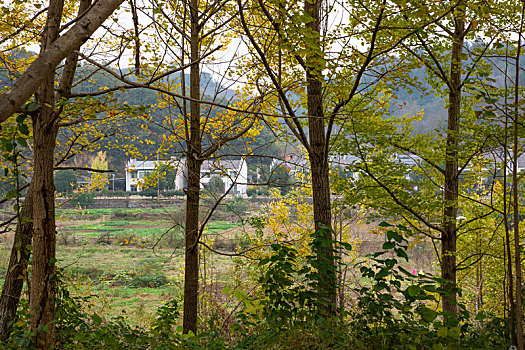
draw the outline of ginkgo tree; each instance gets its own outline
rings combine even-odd
[[[290,133],[305,147],[310,164],[315,232],[330,243],[315,250],[319,264],[332,264],[328,271],[319,277],[322,291],[319,296],[321,314],[332,315],[336,309],[336,269],[333,261],[333,244],[329,171],[329,156],[333,140],[337,139],[347,120],[346,111],[359,105],[363,109],[371,99],[362,97],[373,92],[374,83],[386,76],[385,71],[395,70],[398,65],[395,53],[406,38],[442,16],[441,11],[432,11],[432,15],[416,19],[416,23],[405,27],[401,26],[394,34],[389,29],[391,16],[399,12],[398,6],[403,6],[403,13],[413,12],[418,7],[402,1],[363,2],[359,1],[244,1],[238,0],[239,17],[238,24],[250,55],[245,57],[243,66],[255,91],[267,91],[266,102],[281,116]]]
[[[487,102],[478,96],[485,80],[490,76],[492,65],[486,61],[493,53],[494,43],[501,38],[501,32],[495,29],[492,17],[502,12],[506,2],[487,4],[460,1],[421,5],[422,14],[439,11],[445,15],[424,31],[414,33],[403,44],[405,59],[416,67],[423,67],[429,76],[426,94],[433,93],[446,100],[447,122],[445,129],[417,135],[413,135],[413,126],[424,117],[424,111],[413,116],[393,117],[398,112],[403,115],[402,109],[395,110],[393,97],[398,89],[389,87],[384,89],[374,113],[374,119],[370,119],[368,113],[355,113],[349,118],[351,122],[346,131],[347,138],[340,143],[343,148],[357,156],[362,161],[355,166],[366,175],[360,184],[352,187],[351,195],[353,204],[361,199],[386,216],[398,217],[410,223],[414,230],[441,244],[439,258],[442,277],[449,294],[443,297],[443,307],[452,321],[457,316],[457,271],[466,269],[478,260],[479,254],[470,254],[458,260],[457,237],[465,237],[476,220],[482,220],[491,215],[506,215],[504,210],[469,193],[472,182],[462,181],[476,164],[483,163],[483,153],[502,146],[497,139],[504,131],[501,125],[475,110]],[[415,18],[403,12],[400,5],[398,21],[411,23]],[[470,208],[468,221],[460,224],[457,220],[462,209]],[[412,169],[403,165],[397,154],[404,154],[413,164]],[[418,180],[404,178],[408,171],[418,176]],[[422,86],[412,81],[411,91]],[[404,81],[411,82],[410,76],[405,76]]]
[[[61,124],[60,115],[64,108],[63,103],[69,97],[79,55],[75,52],[92,35],[123,1],[104,0],[91,5],[91,1],[82,1],[77,10],[69,3],[58,1],[50,1],[48,8],[40,9],[42,4],[16,1],[13,8],[4,7],[3,16],[10,16],[16,11],[27,11],[28,15],[26,21],[6,35],[3,45],[13,49],[3,51],[3,55],[14,57],[17,42],[29,43],[40,39],[41,51],[7,89],[0,96],[2,107],[0,121],[4,124],[14,113],[23,112],[17,116],[19,120],[30,119],[32,127],[33,163],[33,174],[19,218],[10,264],[0,302],[2,337],[6,337],[13,321],[23,282],[22,277],[26,271],[31,247],[33,258],[30,295],[31,329],[34,336],[33,341],[38,347],[50,348],[54,343],[54,305],[56,268],[55,267],[55,222],[53,174],[56,137]],[[66,58],[59,83],[55,92],[55,78],[56,66]],[[38,29],[41,14],[45,14],[45,30],[41,33]],[[34,102],[22,107],[34,93]],[[62,26],[62,19],[68,20],[67,25]],[[66,29],[65,34],[59,35]]]

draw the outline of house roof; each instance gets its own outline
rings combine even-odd
[[[153,170],[157,167],[159,166],[166,165],[176,166],[178,165],[174,164],[174,159],[168,160],[145,160],[145,161],[132,158],[131,157],[127,164],[126,168],[131,171],[132,170]]]
[[[138,169],[155,169],[156,165],[159,162],[157,161],[141,161],[133,159],[131,160],[133,161],[128,162],[128,166],[127,164],[128,169]]]

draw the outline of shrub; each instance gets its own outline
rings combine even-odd
[[[84,208],[88,206],[94,202],[95,193],[91,192],[84,192],[82,193],[78,193],[73,196],[73,198],[71,198],[71,202],[76,206],[84,207]]]
[[[257,195],[257,186],[255,186],[251,185],[250,187],[249,185],[246,191],[246,193],[248,197],[252,197],[256,195]]]
[[[170,190],[162,192],[162,196],[166,197],[179,196],[185,196],[185,192],[181,190]]]
[[[157,274],[153,275],[140,275],[133,277],[127,287],[136,288],[146,287],[155,288],[160,287],[166,285],[168,281],[166,276],[162,274]]]
[[[54,182],[55,188],[58,193],[70,193],[76,188],[77,184],[77,177],[73,170],[60,170],[55,173],[54,178]]]

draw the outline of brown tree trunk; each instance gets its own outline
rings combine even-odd
[[[54,167],[53,160],[57,127],[52,121],[54,115],[53,110],[47,107],[42,107],[33,121],[34,127],[34,171],[32,183],[34,187],[33,212],[33,254],[30,299],[31,327],[37,347],[46,349],[50,348],[54,342],[54,326],[52,322],[55,316],[55,278],[56,273],[55,260],[56,233],[55,216],[53,171]]]
[[[199,283],[198,279],[199,271],[198,237],[199,229],[200,187],[200,178],[202,145],[200,127],[200,103],[196,101],[200,100],[200,69],[199,64],[192,64],[190,71],[190,95],[192,99],[190,105],[190,128],[189,143],[187,149],[187,159],[188,177],[185,231],[185,271],[184,292],[183,333],[193,332],[195,334],[197,330],[198,298],[199,290]],[[190,20],[191,24],[190,51],[191,62],[198,62],[199,56],[200,40],[199,35],[200,29],[198,25],[198,0],[190,0]]]
[[[336,271],[333,256],[333,232],[324,228],[331,228],[331,206],[329,176],[328,151],[325,130],[325,119],[323,107],[322,84],[323,80],[322,67],[318,62],[323,61],[320,39],[320,18],[321,0],[315,1],[305,1],[305,12],[314,19],[306,25],[316,39],[317,50],[310,49],[306,59],[308,65],[306,73],[307,87],[307,105],[310,149],[309,154],[311,168],[315,229],[317,233],[321,234],[326,241],[326,245],[316,247],[316,254],[319,264],[323,267],[320,276],[320,300],[329,300],[322,308],[326,314],[333,314],[336,309],[336,298],[337,294]]]
[[[506,259],[504,259],[506,263],[506,272],[508,275],[508,286],[505,286],[507,295],[509,302],[509,328],[512,341],[515,342],[515,319],[514,315],[515,311],[514,298],[514,293],[513,280],[514,280],[512,264],[512,255],[510,241],[510,233],[508,212],[507,189],[507,175],[508,163],[507,159],[508,139],[508,114],[505,115],[505,134],[503,146],[504,148],[503,173],[503,210],[505,234],[505,238],[504,242]]]
[[[519,82],[520,70],[521,38],[523,27],[525,8],[525,3],[522,3],[522,19],[519,33],[518,34],[518,42],[515,62],[514,95],[514,112],[513,155],[513,172],[512,176],[513,186],[513,211],[514,233],[514,253],[516,276],[516,298],[515,307],[516,343],[518,350],[524,350],[523,329],[522,289],[522,271],[521,262],[519,225],[520,221],[519,214],[518,174],[519,144],[519,102],[520,94],[518,82]]]
[[[33,254],[30,298],[31,330],[34,336],[33,340],[36,348],[49,349],[54,346],[55,333],[53,321],[55,317],[55,296],[56,276],[55,257],[56,235],[54,193],[55,192],[53,175],[54,167],[54,155],[57,131],[58,131],[57,115],[54,109],[54,74],[50,74],[45,80],[37,91],[36,100],[40,107],[33,117],[34,151],[34,171],[32,180],[33,194]],[[42,38],[41,53],[57,38],[63,10],[63,0],[51,0],[49,7],[46,28]]]
[[[463,51],[464,25],[464,10],[463,5],[457,8],[458,14],[455,18],[455,30],[453,38],[449,93],[448,121],[447,130],[446,153],[444,188],[444,204],[443,227],[444,231],[441,238],[442,243],[441,252],[441,270],[442,278],[447,282],[444,286],[445,290],[443,297],[443,309],[449,319],[454,319],[457,314],[456,271],[457,214],[458,210],[459,177],[458,166],[458,148],[459,128],[461,105],[461,86],[462,82],[461,77],[461,55]]]
[[[6,340],[9,336],[16,318],[16,313],[24,282],[27,276],[27,268],[31,251],[28,246],[31,244],[33,228],[32,221],[33,212],[32,187],[31,185],[27,192],[17,225],[13,245],[0,300],[0,340]]]

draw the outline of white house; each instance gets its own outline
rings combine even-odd
[[[153,173],[157,169],[166,166],[174,167],[177,174],[185,169],[181,168],[180,162],[173,158],[169,160],[163,160],[143,161],[132,158],[130,158],[126,166],[126,178],[126,191],[137,192],[141,192],[141,181],[149,174]]]
[[[131,157],[126,166],[126,191],[137,192],[141,191],[140,181],[144,179],[147,175],[153,172],[157,168],[158,161],[142,161],[132,158]]]
[[[221,160],[207,161],[203,162],[201,169],[201,189],[206,188],[212,177],[217,176],[224,182],[226,191],[231,188],[229,193],[245,195],[248,185],[248,169],[246,160],[242,158],[235,160]],[[141,182],[147,175],[152,173],[161,166],[168,165],[175,169],[175,181],[174,186],[176,190],[182,191],[187,188],[187,171],[185,159],[177,160],[173,158],[168,161],[162,160],[142,161],[132,158],[127,162],[126,169],[126,191],[137,192],[141,192]]]
[[[235,160],[210,160],[204,161],[201,167],[201,177],[200,181],[201,189],[206,188],[213,177],[219,177],[225,185],[225,190],[230,189],[229,193],[236,194],[245,195],[248,185],[248,168],[246,160],[242,158]],[[187,186],[187,171],[184,165],[184,171],[178,171],[176,175],[175,186],[176,190],[184,190]],[[185,161],[180,163],[185,165]]]

